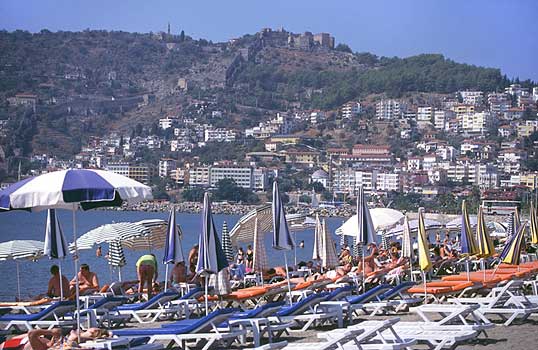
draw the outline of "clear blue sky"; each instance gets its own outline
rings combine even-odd
[[[106,0],[79,1],[75,0],[0,0],[0,28],[8,30],[22,29],[35,32],[45,28],[53,31],[62,30],[76,31],[88,28],[138,32],[163,31],[170,21],[173,32],[183,29],[189,35],[214,41],[223,41],[248,33],[253,33],[264,27],[281,27],[294,32],[331,32],[338,42],[346,43],[355,51],[368,51],[378,55],[404,57],[420,53],[440,53],[459,62],[499,68],[510,77],[538,80],[538,0],[377,0],[323,0],[167,0],[126,0],[122,1]]]

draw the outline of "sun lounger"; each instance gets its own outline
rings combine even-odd
[[[416,296],[423,296],[425,293],[436,302],[439,303],[443,301],[450,296],[462,296],[469,291],[478,289],[482,287],[481,283],[470,281],[447,281],[444,280],[440,281],[427,282],[425,288],[423,284],[417,285],[409,289],[408,292]]]
[[[379,301],[390,301],[393,303],[397,303],[395,311],[399,311],[411,305],[414,305],[422,302],[424,298],[420,297],[416,297],[412,296],[408,289],[415,287],[416,283],[412,281],[407,281],[409,282],[404,282],[397,285],[391,289],[378,296]]]
[[[472,304],[479,304],[477,312],[481,314],[486,321],[486,315],[491,314],[498,315],[505,321],[504,325],[508,326],[518,317],[525,321],[531,314],[538,312],[538,305],[530,303],[527,298],[522,298],[521,289],[523,285],[523,281],[512,280],[503,287],[493,291],[491,296],[482,298],[455,298],[448,300],[459,305]]]
[[[372,316],[382,312],[388,308],[398,305],[398,302],[385,300],[382,301],[379,299],[381,295],[393,289],[393,286],[386,284],[382,284],[377,286],[362,294],[346,297],[346,301],[350,303],[350,311],[357,314],[359,310],[365,313],[370,313]]]
[[[127,304],[122,305],[115,308],[114,311],[121,315],[128,315],[140,323],[154,322],[158,319],[164,316],[170,317],[180,314],[184,309],[184,308],[170,304],[171,301],[178,298],[179,294],[175,291],[169,291],[167,292],[162,292],[154,296],[146,302],[141,303]]]
[[[129,299],[122,297],[107,296],[100,299],[85,309],[81,310],[81,320],[85,317],[89,327],[100,327],[105,326],[108,328],[113,328],[126,323],[130,317],[129,315],[121,315],[112,311],[117,307],[125,303]]]
[[[319,305],[323,300],[324,302],[329,294],[330,293],[324,292],[312,294],[298,302],[290,306],[290,305],[283,306],[274,316],[268,318],[271,322],[286,323],[294,321],[294,325],[301,327],[299,331],[304,331],[313,325],[318,326],[327,323],[333,324],[338,318],[338,313],[335,311],[331,311],[331,306],[320,307]],[[290,327],[289,331],[294,331],[296,330]]]
[[[150,328],[142,329],[138,328],[134,329],[128,329],[115,331],[114,335],[121,337],[133,338],[142,337],[150,337],[148,343],[153,343],[157,341],[163,341],[168,342],[168,347],[175,344],[181,349],[188,349],[187,343],[192,342],[196,342],[195,346],[200,346],[204,343],[203,350],[207,349],[216,342],[225,342],[227,347],[232,342],[240,336],[246,333],[244,330],[232,330],[224,332],[218,330],[217,325],[227,320],[234,313],[240,311],[239,309],[218,309],[199,319],[188,319],[177,322],[175,322],[173,327]]]
[[[59,301],[52,304],[38,313],[30,314],[7,314],[0,317],[0,323],[7,323],[4,327],[5,330],[12,328],[20,329],[21,326],[30,331],[34,326],[39,328],[46,327],[49,329],[60,326],[70,326],[74,324],[74,319],[64,319],[65,315],[75,310],[76,306],[75,301]]]

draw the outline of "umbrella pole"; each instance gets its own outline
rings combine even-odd
[[[284,256],[286,272],[286,277],[288,286],[289,298],[290,305],[292,305],[292,304],[291,285],[289,277],[288,264],[287,260],[287,256],[286,252],[284,252]]]
[[[467,279],[469,282],[470,280],[470,265],[469,267],[470,263],[468,257],[465,262],[466,269]]]
[[[366,292],[365,291],[365,282],[366,278],[365,265],[365,256],[364,247],[362,244],[361,248],[362,254],[362,272],[363,276],[362,281],[362,293]]]
[[[424,288],[424,303],[427,303],[427,286],[426,275],[425,271],[422,271],[422,275]]]
[[[296,271],[297,267],[297,246],[298,245],[294,244],[294,268]],[[294,242],[296,242],[296,233],[294,232],[293,234],[294,238]]]
[[[205,307],[206,317],[208,314],[208,276],[206,273],[205,280]]]
[[[17,279],[17,284],[18,298],[19,302],[21,300],[20,283],[20,278],[19,263],[20,262],[16,261],[16,265]]]
[[[164,289],[165,293],[167,291],[168,281],[169,264],[165,264],[165,285]]]
[[[77,333],[78,341],[80,344],[80,293],[79,289],[78,264],[78,249],[76,239],[77,241],[76,224],[76,204],[73,204],[72,211],[73,231],[74,253],[75,278],[75,287],[76,307],[77,311],[76,315],[77,327]]]
[[[118,277],[120,283],[122,280],[121,270],[121,266],[118,266]]]
[[[61,259],[59,259],[59,265],[60,285],[60,300],[64,300],[63,283],[62,266]]]

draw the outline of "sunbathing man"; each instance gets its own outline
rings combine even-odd
[[[99,282],[96,273],[91,272],[88,264],[82,264],[78,273],[79,285],[79,293],[82,295],[88,294],[99,290]],[[71,295],[75,295],[76,277],[71,280],[70,285],[70,291]]]
[[[139,293],[143,293],[144,285],[148,285],[147,286],[148,301],[152,296],[153,286],[156,282],[158,277],[157,263],[156,258],[154,254],[148,254],[140,257],[136,264],[139,282]]]
[[[70,294],[69,287],[69,281],[66,277],[62,275],[60,277],[59,268],[57,265],[52,265],[50,269],[51,277],[48,283],[47,296],[52,298],[53,297],[61,297],[61,286],[63,287],[64,298],[69,298]],[[60,285],[60,279],[62,284]]]
[[[66,331],[59,328],[54,328],[49,330],[41,329],[30,330],[28,333],[15,336],[6,341],[0,345],[0,349],[42,350],[52,349],[59,350],[67,350],[73,348],[78,348],[78,334],[76,330]],[[96,328],[90,328],[85,331],[81,331],[80,336],[81,343],[88,340],[93,340],[99,338],[104,338],[113,336],[109,331]]]

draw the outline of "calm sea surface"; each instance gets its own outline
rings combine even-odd
[[[29,239],[44,241],[46,211],[38,213],[16,212],[0,213],[0,242]],[[76,212],[78,236],[101,225],[115,222],[136,221],[147,219],[168,219],[168,213],[160,213],[125,211],[100,211]],[[23,298],[46,292],[50,266],[58,261],[44,258],[35,262],[23,260],[18,263],[20,274],[21,294]],[[13,261],[0,261],[0,301],[13,301],[17,293],[17,263]],[[101,285],[117,280],[117,272],[111,269],[104,258],[96,258],[94,250],[84,250],[79,253],[81,263],[88,263],[92,271],[97,272]],[[183,249],[185,256],[192,246],[198,242],[200,214],[177,214],[177,220],[184,233],[183,242]],[[296,249],[297,261],[306,260],[311,260],[313,247],[313,229],[296,233],[296,242],[305,241],[305,247]],[[139,256],[146,253],[142,251],[133,251],[125,250],[127,265],[122,268],[122,280],[136,280],[135,263]],[[62,228],[68,242],[73,242],[72,217],[72,212],[60,210],[58,213]],[[283,265],[283,253],[271,249],[271,233],[266,235],[266,245],[270,266]],[[230,231],[241,216],[225,215],[214,215],[215,225],[220,229],[225,220]],[[70,280],[74,275],[74,268],[72,259],[68,257],[62,261],[63,274]],[[327,222],[330,230],[333,234],[337,227],[342,224],[342,218],[329,218]],[[164,280],[165,268],[163,264],[159,269],[159,279]],[[162,261],[163,250],[152,252],[157,255],[158,261]],[[292,265],[294,257],[292,253],[288,253],[288,260]],[[103,245],[103,256],[109,248]],[[334,236],[335,241],[338,242],[338,238]]]

